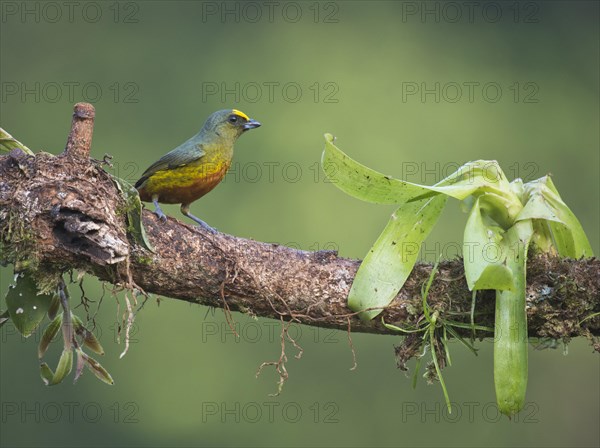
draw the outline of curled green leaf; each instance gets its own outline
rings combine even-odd
[[[54,294],[52,297],[50,306],[47,313],[50,320],[54,320],[58,313],[60,309],[60,300],[58,294]]]
[[[52,380],[49,385],[55,385],[61,383],[67,375],[71,372],[73,363],[73,349],[64,349],[59,360],[57,367]]]
[[[421,186],[396,179],[373,170],[363,165],[349,157],[334,144],[334,137],[330,134],[325,134],[325,149],[322,156],[322,167],[329,181],[348,194],[364,201],[382,204],[398,204],[406,202],[412,198],[430,191]]]
[[[91,372],[99,379],[105,383],[110,385],[114,385],[114,381],[113,379],[107,370],[103,368],[101,364],[93,358],[85,355],[85,359],[86,365]]]
[[[56,316],[49,324],[44,331],[41,338],[40,342],[38,346],[38,357],[41,359],[46,352],[50,344],[53,340],[57,334],[61,327],[62,323],[62,313]]]
[[[466,281],[470,290],[489,289],[513,289],[512,273],[505,264],[509,249],[504,238],[504,230],[491,220],[486,218],[482,212],[482,198],[478,198],[471,210],[465,227],[463,241],[463,255]]]
[[[138,244],[151,252],[155,251],[149,240],[142,222],[142,204],[138,192],[135,187],[126,181],[113,175],[108,172],[113,182],[122,194],[126,202],[128,223],[129,226],[128,231]]]
[[[82,338],[84,345],[97,354],[104,355],[104,350],[99,341],[93,333],[86,328],[83,322],[79,317],[72,313],[72,317],[75,331],[76,334]]]
[[[41,363],[40,366],[40,374],[43,381],[46,386],[51,385],[52,381],[53,381],[54,373],[46,363]]]
[[[508,204],[515,203],[515,195],[511,190],[507,179],[497,162],[492,160],[482,160],[466,163],[453,173],[433,186],[422,185],[396,179],[391,176],[385,175],[363,165],[348,156],[334,144],[334,137],[330,134],[325,134],[325,147],[322,157],[322,167],[329,181],[348,194],[364,201],[381,204],[400,204],[410,201],[416,201],[426,199],[441,194],[461,200],[473,194],[486,192],[493,193],[502,198]]]
[[[589,257],[593,256],[593,251],[585,233],[578,219],[561,198],[550,177],[546,176],[525,184],[525,194],[527,202],[516,220],[520,221],[527,220],[541,221],[547,223],[547,228],[552,239],[552,244],[561,256],[573,258]],[[541,242],[538,246],[543,250],[548,251],[548,235],[545,239],[534,238],[534,242]],[[540,229],[539,225],[535,228]]]

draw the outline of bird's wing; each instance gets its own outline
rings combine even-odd
[[[141,178],[136,182],[135,186],[136,188],[142,185],[150,176],[159,171],[170,169],[186,165],[199,159],[206,154],[201,144],[196,144],[192,142],[186,142],[165,155],[146,169]]]

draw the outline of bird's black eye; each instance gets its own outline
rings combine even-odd
[[[236,123],[238,121],[238,117],[236,115],[232,115],[230,116],[228,121],[232,123]]]

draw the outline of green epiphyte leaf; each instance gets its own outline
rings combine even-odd
[[[60,329],[63,321],[62,317],[63,317],[62,313],[56,316],[45,329],[41,338],[40,342],[38,346],[38,357],[41,359],[46,352],[50,344],[56,336]]]
[[[54,375],[54,373],[46,363],[41,363],[40,366],[40,374],[43,381],[46,386],[50,385],[53,379]]]
[[[510,188],[507,178],[496,161],[479,160],[467,163],[450,175],[433,186],[421,185],[396,179],[373,170],[352,159],[334,144],[334,137],[330,134],[325,134],[325,147],[322,157],[322,167],[329,180],[339,188],[354,197],[369,202],[383,204],[400,204],[410,201],[425,199],[440,194],[462,200],[475,193],[492,192],[503,198],[505,207],[520,203]]]
[[[575,258],[594,256],[591,246],[579,221],[570,209],[562,200],[549,176],[545,176],[537,180],[525,184],[526,204],[516,219],[520,221],[529,219],[546,221],[552,238],[552,243],[560,256]],[[546,245],[542,239],[540,247],[543,251]]]
[[[483,289],[497,289],[504,290],[513,288],[513,282],[512,273],[505,263],[509,248],[505,244],[503,229],[482,214],[482,201],[481,197],[476,200],[470,212],[464,231],[463,244],[463,256],[466,280],[470,290]]]
[[[15,149],[20,149],[24,152],[29,155],[34,155],[34,153],[27,147],[13,137],[6,131],[0,127],[0,153],[8,153]]]
[[[549,221],[538,219],[531,219],[534,233],[533,234],[531,244],[532,248],[535,248],[543,252],[550,253],[554,255],[558,253],[554,245],[554,241]]]
[[[142,204],[138,193],[134,186],[122,179],[108,173],[119,190],[123,195],[126,201],[128,222],[129,226],[129,232],[137,243],[149,251],[154,252],[154,249],[149,240],[142,222]]]
[[[510,188],[511,190],[520,201],[521,203],[525,203],[525,195],[524,184],[521,178],[517,178],[510,182]]]
[[[407,279],[417,259],[422,243],[428,235],[437,221],[446,202],[446,197],[441,194],[432,198],[406,203],[396,210],[381,234],[363,261],[356,275],[348,297],[348,306],[356,312],[370,308],[381,308],[387,306],[396,295]],[[359,316],[364,319],[369,320],[381,313],[382,309],[375,309],[361,312]]]
[[[61,383],[64,379],[71,372],[73,363],[73,349],[64,349],[59,360],[56,370],[52,379],[48,385],[55,385]]]
[[[398,204],[406,202],[412,198],[430,192],[427,188],[414,184],[396,179],[373,170],[357,162],[348,156],[334,144],[334,137],[330,134],[325,134],[325,149],[322,156],[322,167],[329,181],[348,194],[359,199],[369,202],[383,204]]]
[[[91,372],[99,379],[105,383],[110,385],[114,385],[114,381],[112,377],[107,370],[103,368],[101,364],[93,358],[88,356],[84,354],[84,358],[86,365]]]
[[[52,298],[50,306],[47,313],[50,320],[54,320],[58,313],[60,309],[60,299],[58,294],[54,294]]]
[[[75,333],[83,339],[84,345],[97,354],[102,355],[105,353],[100,343],[94,334],[89,330],[85,326],[83,322],[79,317],[72,313],[72,317],[75,331]]]
[[[52,301],[52,294],[38,294],[37,285],[29,273],[24,272],[16,276],[16,283],[9,286],[6,298],[6,302],[11,320],[19,332],[25,337],[29,337],[44,319]]]

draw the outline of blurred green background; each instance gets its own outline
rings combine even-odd
[[[463,162],[476,159],[498,159],[510,179],[519,176],[529,181],[550,172],[564,199],[580,219],[596,253],[600,252],[599,223],[599,14],[597,2],[475,2],[474,6],[451,2],[165,2],[11,2],[1,2],[1,125],[32,149],[58,153],[64,148],[74,102],[93,101],[97,114],[92,155],[112,154],[115,173],[132,181],[157,158],[198,131],[209,112],[235,106],[264,124],[238,141],[232,172],[216,190],[193,205],[192,211],[218,229],[231,234],[309,249],[338,248],[341,256],[362,258],[381,230],[394,208],[358,202],[324,181],[319,165],[325,131],[334,134],[341,149],[372,168],[416,182],[433,183]],[[478,358],[453,343],[453,365],[443,372],[456,413],[446,414],[440,385],[427,386],[422,379],[413,391],[410,379],[396,368],[393,353],[398,337],[353,334],[359,367],[354,371],[346,333],[302,327],[292,330],[305,352],[299,361],[288,346],[289,380],[280,396],[272,397],[278,377],[268,368],[257,380],[254,373],[261,362],[279,358],[279,323],[235,314],[242,338],[235,341],[220,311],[167,299],[152,298],[138,314],[132,345],[124,359],[114,333],[120,310],[108,291],[99,312],[98,330],[107,353],[102,360],[117,382],[110,388],[86,373],[75,386],[69,380],[53,389],[43,386],[38,374],[35,335],[24,341],[9,324],[0,331],[1,446],[504,446],[599,446],[600,361],[586,341],[573,340],[565,357],[560,350],[530,351],[529,384],[526,409],[512,421],[498,416],[494,403],[491,342],[480,342]],[[427,242],[425,260],[456,255],[465,220],[457,204],[446,212]],[[102,286],[92,278],[84,279],[85,293],[94,300],[102,295]],[[9,267],[1,269],[2,290],[6,289],[13,273]],[[183,220],[176,206],[165,206],[166,213]],[[55,347],[48,358],[55,364],[59,352]],[[75,300],[81,295],[77,287],[70,288]]]

